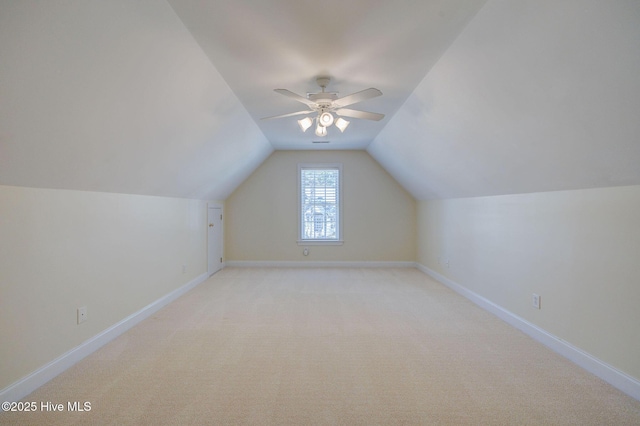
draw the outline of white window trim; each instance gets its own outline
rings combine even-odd
[[[298,236],[297,245],[343,245],[343,172],[342,163],[299,163],[297,170],[297,218]],[[330,239],[326,240],[314,239],[302,239],[302,221],[301,178],[301,173],[302,169],[329,169],[331,168],[338,169],[339,173],[338,198],[338,239]]]

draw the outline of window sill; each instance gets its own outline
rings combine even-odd
[[[316,245],[343,245],[344,240],[298,240],[297,243],[299,245],[309,245],[307,246]]]

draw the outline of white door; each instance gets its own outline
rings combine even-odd
[[[222,217],[222,208],[218,207],[208,207],[208,273],[210,275],[220,270],[222,266],[223,248]]]

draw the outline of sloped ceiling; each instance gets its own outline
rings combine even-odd
[[[633,184],[640,182],[640,2],[588,0],[556,1],[414,0],[388,1],[230,0],[111,1],[107,2],[14,0],[0,3],[0,184],[224,200],[274,149],[365,149],[418,199],[461,197]],[[329,145],[310,144],[317,137],[299,132],[294,118],[261,122],[260,117],[296,111],[301,105],[272,91],[282,87],[301,94],[318,89],[313,79],[322,73],[333,77],[329,89],[344,95],[369,87],[381,88],[384,95],[353,107],[387,114],[381,123],[355,119],[344,134],[329,134]]]
[[[0,3],[0,184],[207,199],[224,199],[274,150],[271,145],[168,4],[157,1],[42,1],[15,0]]]
[[[587,0],[567,1],[507,1],[489,1],[426,76],[399,111],[367,149],[417,199],[463,197],[640,184],[640,2]]]

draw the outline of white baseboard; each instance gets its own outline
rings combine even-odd
[[[546,331],[475,293],[455,282],[423,265],[416,263],[416,267],[426,274],[465,297],[479,306],[511,325],[593,374],[630,396],[640,401],[640,381],[598,359],[577,347],[551,334]]]
[[[622,372],[565,341],[555,336],[442,275],[418,263],[410,262],[334,262],[314,261],[310,262],[296,261],[226,261],[224,267],[395,267],[415,267],[473,302],[576,364],[634,398],[640,401],[640,381]],[[0,401],[18,401],[96,350],[134,326],[207,279],[209,274],[205,273],[126,318],[11,385],[0,391]]]
[[[257,267],[290,268],[378,268],[411,268],[415,267],[415,262],[403,261],[226,261],[224,266],[231,267]]]
[[[104,345],[128,330],[207,279],[209,274],[204,273],[182,286],[138,311],[91,338],[28,375],[4,389],[0,393],[0,401],[18,401],[72,366]]]

